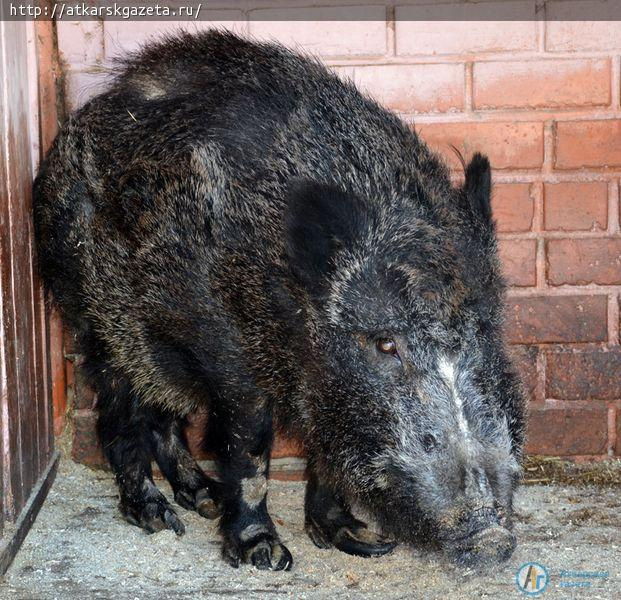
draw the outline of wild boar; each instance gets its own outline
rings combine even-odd
[[[385,554],[399,542],[435,540],[453,560],[466,564],[507,559],[516,544],[511,530],[512,496],[519,477],[524,427],[524,396],[502,340],[503,287],[490,202],[491,175],[488,159],[477,153],[465,167],[464,185],[453,185],[448,168],[404,122],[315,61],[275,45],[251,42],[225,32],[180,33],[148,46],[123,62],[109,88],[68,118],[40,170],[34,186],[35,221],[41,274],[85,358],[84,369],[98,396],[99,440],[119,483],[121,512],[129,522],[152,532],[167,527],[182,535],[185,526],[152,480],[152,459],[171,483],[177,504],[219,521],[225,559],[233,566],[248,562],[261,569],[289,569],[293,557],[280,540],[266,506],[269,457],[275,429],[298,436],[307,454],[306,530],[316,545],[364,556]],[[189,453],[183,430],[185,418],[199,407],[210,412],[205,441],[217,457],[219,477],[207,477]],[[360,506],[378,522],[378,534],[352,514]]]

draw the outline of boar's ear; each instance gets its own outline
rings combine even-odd
[[[285,248],[293,273],[306,289],[313,295],[321,295],[325,290],[328,279],[334,268],[334,257],[341,248],[351,248],[363,230],[367,216],[363,203],[355,196],[342,191],[335,187],[307,181],[297,183],[290,188],[284,220]]]
[[[488,158],[480,153],[476,153],[465,168],[465,178],[464,189],[467,201],[474,215],[479,216],[486,224],[491,222],[492,213],[491,208],[491,168]]]

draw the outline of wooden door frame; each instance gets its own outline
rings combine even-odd
[[[0,319],[0,387],[3,395],[0,401],[0,514],[0,575],[6,571],[35,519],[57,472],[59,455],[54,448],[54,424],[58,430],[63,426],[53,413],[52,405],[58,407],[57,414],[62,420],[66,407],[66,383],[62,331],[59,319],[48,310],[36,274],[36,259],[31,250],[31,307],[29,331],[31,336],[28,355],[36,373],[36,383],[30,383],[29,391],[25,396],[29,407],[35,406],[37,424],[30,426],[36,434],[36,447],[33,466],[34,472],[28,475],[28,486],[21,480],[19,491],[7,484],[7,468],[22,456],[12,457],[5,441],[11,426],[8,410],[8,395],[14,392],[7,387],[7,366],[9,360],[23,362],[25,358],[17,359],[4,344],[4,318]],[[21,145],[22,164],[16,174],[24,190],[23,178],[32,178],[44,151],[49,147],[58,130],[58,92],[59,76],[54,23],[47,21],[25,23],[26,44],[23,51],[27,53],[28,73],[28,122],[30,150],[29,161],[24,160],[24,149]],[[6,213],[16,206],[13,186],[16,175],[8,172],[16,167],[10,163],[16,158],[9,153],[8,158],[0,161],[0,180],[5,181],[7,198],[13,197],[13,203],[3,206]],[[5,288],[7,303],[13,311],[24,309],[21,305],[16,307]],[[0,32],[3,36],[8,29],[17,25],[0,22]],[[10,230],[12,217],[4,223],[5,229]],[[10,252],[12,247],[9,242],[3,250]],[[23,173],[27,163],[32,173]],[[19,492],[19,501],[15,502],[14,492]],[[8,75],[2,83],[11,85]],[[24,202],[31,202],[27,194]],[[24,235],[21,229],[16,235]]]

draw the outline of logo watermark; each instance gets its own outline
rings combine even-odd
[[[550,574],[547,568],[541,564],[536,562],[528,562],[519,567],[516,573],[515,580],[518,589],[524,594],[530,596],[537,596],[543,593],[546,589],[550,581]],[[581,571],[577,570],[561,569],[558,574],[554,573],[554,577],[558,579],[558,587],[563,588],[591,588],[595,582],[607,580],[610,576],[609,571]]]
[[[589,588],[593,586],[593,581],[609,579],[609,571],[583,571],[561,570],[559,574],[560,581],[559,583],[559,587],[564,588]]]
[[[549,582],[550,577],[547,569],[539,563],[535,562],[524,563],[517,571],[515,579],[518,589],[523,593],[529,596],[536,596],[544,592]]]
[[[142,19],[163,19],[198,20],[204,3],[188,0],[187,4],[172,7],[165,3],[151,3],[143,1],[117,2],[109,0],[104,0],[96,5],[86,2],[54,2],[48,5],[30,0],[9,2],[7,16],[12,20],[60,20],[107,19],[115,20]]]

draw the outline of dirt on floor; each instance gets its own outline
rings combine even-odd
[[[148,599],[275,598],[315,599],[360,598],[516,598],[525,597],[515,584],[516,571],[522,564],[534,561],[548,569],[549,583],[540,597],[602,599],[621,598],[621,498],[618,487],[597,485],[535,485],[521,488],[516,499],[519,547],[506,565],[478,572],[449,566],[439,554],[400,546],[390,556],[374,559],[355,558],[333,550],[320,550],[312,544],[303,529],[303,482],[270,482],[270,510],[283,539],[296,560],[292,572],[263,572],[247,566],[234,570],[221,560],[216,524],[181,508],[177,509],[188,531],[181,539],[168,530],[150,535],[122,520],[116,509],[117,495],[111,475],[64,461],[40,514],[10,570],[0,582],[0,598],[32,600]],[[161,486],[170,496],[170,489],[162,482]]]
[[[616,486],[621,488],[621,460],[607,460],[600,462],[592,462],[577,463],[555,457],[531,455],[526,458],[524,466],[523,483],[527,485],[546,483],[551,484],[572,485],[593,484],[601,486]]]

